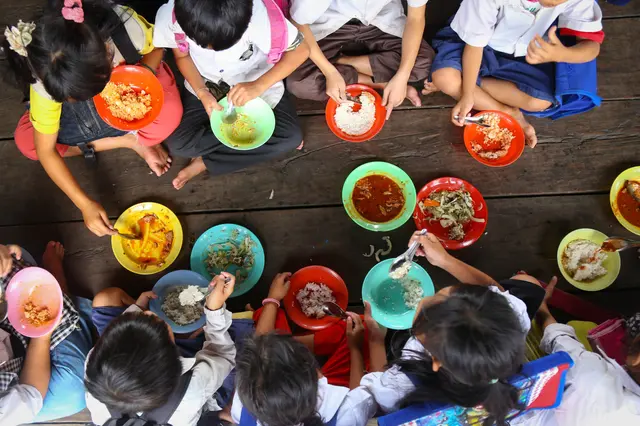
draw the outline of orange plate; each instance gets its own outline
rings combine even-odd
[[[337,127],[334,117],[338,105],[334,100],[330,98],[327,103],[325,111],[325,116],[328,126],[333,133],[340,138],[347,141],[356,143],[360,142],[364,142],[373,138],[382,130],[386,120],[386,110],[382,105],[382,98],[375,90],[368,86],[360,84],[353,84],[346,87],[346,91],[349,95],[357,97],[364,91],[368,92],[374,96],[376,106],[375,121],[371,129],[363,134],[358,136],[348,135]]]
[[[428,197],[433,192],[444,190],[454,191],[462,187],[469,192],[474,203],[475,213],[475,217],[486,220],[483,223],[471,221],[464,226],[465,238],[461,241],[450,240],[448,236],[448,228],[443,228],[438,221],[428,221],[429,216],[424,215],[416,202],[413,218],[418,229],[424,229],[433,234],[441,240],[445,248],[452,250],[460,249],[471,245],[477,241],[483,234],[487,225],[488,219],[488,211],[486,203],[480,192],[473,186],[469,183],[461,179],[453,177],[442,177],[434,180],[426,184],[419,192],[417,198],[418,202]]]
[[[303,328],[316,331],[326,328],[341,320],[335,317],[327,316],[321,319],[309,318],[303,313],[296,299],[296,294],[310,282],[321,283],[326,285],[332,290],[337,303],[342,309],[346,310],[348,302],[348,291],[345,283],[341,277],[334,271],[324,266],[313,265],[302,268],[292,275],[290,279],[290,289],[283,301],[285,309],[290,319]]]
[[[481,163],[491,167],[504,167],[513,163],[522,155],[525,144],[525,140],[524,133],[520,125],[512,116],[500,111],[489,110],[480,112],[474,115],[474,118],[487,113],[493,113],[500,116],[500,127],[509,129],[515,136],[508,151],[504,157],[494,160],[485,159],[481,157],[472,150],[472,141],[486,148],[495,148],[484,144],[484,135],[481,131],[482,127],[474,124],[466,125],[464,131],[464,144],[471,156],[476,160]]]
[[[131,84],[135,91],[139,91],[144,90],[151,95],[151,109],[146,116],[139,120],[127,121],[114,117],[109,110],[105,101],[99,94],[93,98],[96,109],[101,118],[108,124],[114,128],[125,131],[139,130],[151,124],[158,116],[163,105],[164,97],[163,89],[157,77],[150,71],[143,67],[132,65],[124,65],[116,67],[112,71],[110,81],[114,83]]]

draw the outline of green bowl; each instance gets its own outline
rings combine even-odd
[[[350,218],[357,224],[366,229],[380,232],[393,230],[402,226],[405,222],[411,218],[416,204],[416,189],[410,177],[400,168],[392,164],[384,162],[371,162],[362,165],[353,170],[345,180],[342,191],[342,200],[346,211]],[[389,222],[379,223],[369,221],[360,215],[357,211],[352,201],[352,194],[356,184],[359,180],[370,175],[382,175],[391,179],[399,185],[403,192],[405,204],[400,214]]]
[[[236,150],[253,150],[265,144],[272,137],[275,127],[275,117],[272,109],[262,98],[256,98],[250,101],[241,107],[236,107],[236,112],[238,116],[236,123],[243,121],[247,124],[245,128],[254,130],[250,136],[250,141],[243,141],[243,134],[248,135],[240,130],[240,139],[234,140],[229,137],[229,130],[232,125],[223,124],[222,120],[227,106],[227,97],[218,102],[225,109],[222,111],[213,111],[210,118],[210,123],[213,133],[220,142],[229,147]]]

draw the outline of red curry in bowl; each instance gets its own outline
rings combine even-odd
[[[357,212],[367,221],[377,223],[383,223],[391,221],[401,214],[405,203],[404,195],[401,187],[392,179],[383,175],[374,174],[365,177],[358,180],[352,194],[352,202]]]

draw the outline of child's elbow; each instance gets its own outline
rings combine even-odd
[[[295,49],[296,51],[300,56],[302,58],[305,60],[309,59],[310,53],[310,48],[306,40],[303,40],[299,46]]]

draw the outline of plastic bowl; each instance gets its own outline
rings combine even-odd
[[[371,94],[375,97],[376,110],[375,115],[375,121],[372,127],[366,132],[360,135],[350,135],[339,129],[335,121],[335,115],[338,104],[332,99],[328,100],[325,110],[325,116],[327,124],[331,131],[338,137],[346,141],[356,143],[368,141],[376,136],[382,129],[386,121],[386,110],[382,105],[382,99],[378,93],[372,88],[368,86],[360,84],[353,84],[346,87],[347,94],[355,97],[360,96],[362,92],[367,92]]]
[[[199,274],[195,272],[187,270],[177,270],[169,273],[158,280],[152,290],[159,297],[156,299],[151,299],[149,305],[149,309],[164,321],[169,324],[174,332],[179,334],[190,333],[204,326],[206,320],[204,310],[200,319],[190,324],[184,325],[178,325],[168,318],[161,307],[167,294],[175,287],[193,285],[207,289],[209,285],[210,281]]]
[[[112,127],[120,130],[127,131],[138,130],[143,128],[154,122],[160,113],[164,102],[164,92],[162,86],[156,76],[150,71],[143,67],[132,65],[124,65],[116,67],[112,71],[110,81],[114,83],[130,84],[137,91],[144,90],[151,95],[151,110],[141,120],[127,121],[114,117],[109,110],[105,101],[99,94],[93,98],[96,109],[101,118]]]
[[[620,212],[617,205],[617,197],[619,192],[625,184],[626,180],[633,180],[640,181],[640,165],[635,167],[632,167],[624,171],[615,178],[610,190],[610,206],[616,218],[622,226],[631,232],[637,235],[640,235],[640,227],[634,225],[627,220]]]
[[[63,309],[63,297],[59,284],[52,274],[40,267],[27,267],[16,273],[7,286],[5,296],[8,306],[8,318],[10,323],[18,332],[27,337],[34,338],[44,336],[52,331],[60,321]],[[30,324],[24,320],[24,305],[30,298],[36,306],[47,307],[52,316],[52,320],[39,327]]]
[[[392,164],[384,162],[371,162],[362,165],[353,170],[348,176],[343,185],[342,194],[342,199],[345,210],[351,219],[360,226],[366,229],[380,232],[393,230],[398,228],[411,218],[416,202],[416,192],[415,187],[410,177],[400,168]],[[357,211],[352,201],[352,194],[356,184],[359,180],[370,175],[382,175],[391,179],[402,188],[405,204],[401,213],[389,222],[379,223],[369,221],[360,215]]]
[[[297,293],[310,282],[321,283],[329,287],[332,291],[337,303],[343,310],[347,310],[348,300],[348,291],[345,283],[341,277],[334,271],[324,266],[313,265],[302,268],[292,275],[290,279],[290,289],[283,301],[285,309],[290,319],[294,321],[297,325],[303,328],[316,331],[326,328],[335,323],[340,321],[340,319],[328,315],[320,319],[310,318],[303,313],[296,298]]]
[[[573,231],[563,238],[558,247],[557,254],[557,260],[558,266],[562,274],[567,281],[574,286],[582,290],[589,291],[598,291],[608,287],[616,280],[619,274],[621,266],[621,261],[619,252],[607,253],[608,257],[603,263],[604,268],[609,272],[605,275],[590,282],[582,282],[574,280],[566,271],[562,263],[562,257],[565,249],[570,242],[579,239],[583,239],[588,240],[600,245],[608,238],[604,233],[593,229],[586,228],[582,228]]]
[[[245,280],[240,283],[237,281],[233,292],[230,297],[236,297],[245,294],[254,287],[261,277],[264,270],[265,262],[265,253],[262,244],[256,235],[248,229],[240,225],[227,223],[214,226],[203,233],[196,242],[192,250],[190,258],[190,265],[191,269],[209,280],[213,278],[207,268],[205,261],[208,255],[209,247],[213,244],[224,243],[233,239],[235,242],[240,243],[246,236],[250,237],[253,242],[252,253],[254,257],[254,264]],[[225,271],[235,275],[237,267],[232,266]],[[217,274],[223,271],[213,271]]]
[[[386,259],[373,267],[366,276],[362,288],[362,299],[370,303],[372,315],[377,322],[386,327],[397,330],[409,329],[412,325],[416,309],[407,307],[404,301],[402,285],[398,282],[389,277],[389,269],[394,259]],[[407,276],[418,280],[422,285],[423,297],[435,295],[435,291],[431,277],[426,270],[416,263],[412,263],[412,267]]]
[[[413,216],[417,229],[425,229],[436,236],[443,243],[444,247],[451,250],[455,250],[470,246],[478,240],[483,234],[486,228],[488,221],[488,209],[485,201],[481,194],[475,187],[465,180],[453,177],[443,177],[431,181],[424,186],[420,191],[417,198],[418,202],[427,198],[433,192],[444,190],[448,190],[452,191],[463,187],[469,192],[474,203],[475,213],[476,217],[485,220],[484,222],[476,222],[472,221],[464,225],[465,236],[462,241],[458,241],[449,239],[449,235],[448,228],[443,228],[438,221],[428,221],[429,216],[424,214],[417,204],[416,204]]]
[[[170,225],[174,233],[174,238],[171,250],[162,266],[152,265],[144,266],[137,262],[135,254],[130,251],[125,243],[128,241],[116,234],[111,237],[111,244],[114,255],[120,264],[126,269],[134,273],[141,275],[151,275],[162,271],[166,269],[175,261],[179,254],[183,243],[183,232],[181,224],[177,216],[167,207],[158,203],[152,202],[145,202],[134,205],[123,212],[114,225],[114,227],[122,232],[127,233],[131,226],[140,218],[146,214],[153,213]]]
[[[230,148],[243,151],[255,149],[265,144],[271,137],[275,129],[275,117],[272,109],[262,98],[256,98],[250,101],[241,107],[237,106],[235,110],[238,115],[237,123],[244,119],[239,115],[242,114],[246,117],[245,122],[247,129],[253,129],[252,137],[253,141],[246,143],[232,140],[223,128],[226,125],[221,121],[224,115],[228,104],[227,98],[223,98],[219,103],[224,109],[223,111],[213,111],[210,118],[210,124],[213,132],[217,139],[225,145]]]
[[[487,146],[484,142],[484,135],[482,132],[482,127],[474,124],[466,125],[464,131],[464,143],[467,150],[474,159],[481,163],[491,167],[504,167],[513,163],[522,155],[525,145],[525,140],[524,133],[521,126],[512,116],[500,111],[489,110],[480,112],[473,116],[476,117],[489,113],[493,113],[500,116],[500,127],[506,128],[512,132],[515,137],[512,141],[509,149],[504,157],[494,160],[486,159],[481,157],[472,150],[472,141],[486,148],[494,148],[494,146]]]

